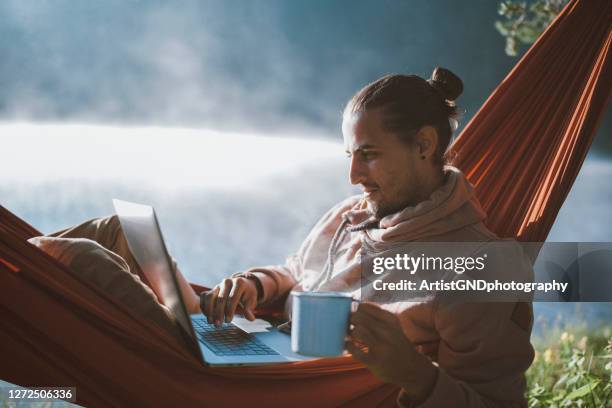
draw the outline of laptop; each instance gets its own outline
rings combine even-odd
[[[262,319],[250,323],[246,318],[236,317],[232,323],[223,323],[220,328],[208,323],[206,318],[202,313],[190,315],[184,302],[177,279],[172,268],[172,264],[155,211],[151,206],[113,199],[113,203],[129,247],[131,251],[161,303],[168,307],[174,315],[178,326],[185,338],[187,346],[194,356],[204,364],[210,366],[224,366],[274,364],[314,359],[291,352],[291,337],[280,331],[272,324]]]

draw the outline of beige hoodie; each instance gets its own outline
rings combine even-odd
[[[288,258],[285,265],[270,266],[252,269],[240,275],[253,275],[259,279],[263,288],[262,304],[290,307],[288,295],[291,290],[351,290],[358,286],[361,275],[361,255],[363,250],[370,254],[385,250],[398,243],[414,241],[447,242],[483,242],[500,240],[482,224],[486,216],[475,196],[473,188],[461,172],[454,167],[446,167],[447,178],[445,184],[433,193],[428,200],[378,220],[370,217],[365,202],[356,196],[346,199],[328,211],[314,227],[296,254]],[[530,303],[466,303],[449,306],[433,300],[422,302],[402,302],[384,306],[394,311],[401,319],[406,336],[439,365],[439,375],[433,391],[419,407],[526,407],[524,396],[525,386],[524,373],[531,364],[534,353],[530,341],[532,310]],[[526,275],[531,273],[529,261],[520,259],[521,270],[516,273]],[[414,406],[404,392],[399,394],[398,403],[403,406]]]

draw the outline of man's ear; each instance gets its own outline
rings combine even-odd
[[[433,126],[426,125],[421,128],[415,137],[415,143],[418,149],[419,155],[423,158],[428,158],[432,157],[435,153],[437,149],[438,143],[438,136],[437,131]]]

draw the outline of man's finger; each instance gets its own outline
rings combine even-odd
[[[219,288],[218,286],[209,291],[209,293],[208,291],[206,303],[207,309],[206,317],[207,315],[207,320],[209,324],[213,323],[214,315],[214,306],[219,292]]]
[[[357,310],[366,314],[376,319],[382,320],[388,323],[395,323],[397,318],[393,313],[384,309],[377,305],[372,303],[364,302],[359,305]]]
[[[371,314],[366,313],[363,309],[359,309],[351,315],[351,322],[355,327],[354,331],[357,330],[355,336],[362,336],[365,343],[377,344],[379,346],[391,346],[403,349],[407,347],[412,347],[410,341],[406,336],[397,317],[390,312],[388,312],[391,316],[390,322],[381,318],[377,319]],[[368,340],[371,336],[372,340]]]
[[[385,337],[393,336],[402,331],[399,321],[395,315],[389,312],[389,315],[377,317],[363,310],[365,309],[359,309],[351,315],[351,323],[356,325],[363,324],[370,328],[376,333],[378,337]]]
[[[245,287],[235,278],[225,306],[226,306],[225,314],[226,318],[225,321],[229,323],[233,318],[237,307],[244,293]]]
[[[378,338],[368,327],[363,325],[359,325],[354,328],[350,333],[351,337],[363,343],[368,346],[373,345],[380,343],[381,339]]]
[[[244,312],[244,316],[249,320],[251,321],[255,320],[255,316],[254,311],[257,305],[257,295],[251,296],[246,296],[246,291],[243,295],[244,300],[243,298],[242,304]]]
[[[367,353],[354,344],[352,341],[347,341],[345,344],[347,351],[352,354],[352,356],[366,365],[370,363],[371,358],[368,353]]]
[[[204,292],[201,292],[199,298],[200,296],[199,302],[200,300],[200,307],[201,311],[205,316],[207,312],[207,303],[208,295],[207,297],[208,291]]]
[[[225,310],[225,304],[229,295],[231,288],[233,282],[229,279],[224,279],[220,286],[218,297],[216,298],[214,308],[215,308],[214,317],[214,321],[215,325],[219,325],[223,322],[224,318]]]
[[[375,337],[380,338],[387,336],[391,333],[391,331],[386,322],[377,319],[370,315],[363,313],[363,311],[358,310],[351,314],[350,321],[355,327],[363,326],[366,327],[375,334]]]

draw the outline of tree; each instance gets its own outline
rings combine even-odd
[[[495,27],[506,39],[506,44],[505,51],[508,56],[517,56],[520,48],[525,45],[531,45],[559,13],[568,2],[568,0],[537,0],[529,5],[525,1],[522,2],[509,0],[501,2],[498,10],[499,14],[505,18],[505,20],[495,22]]]

